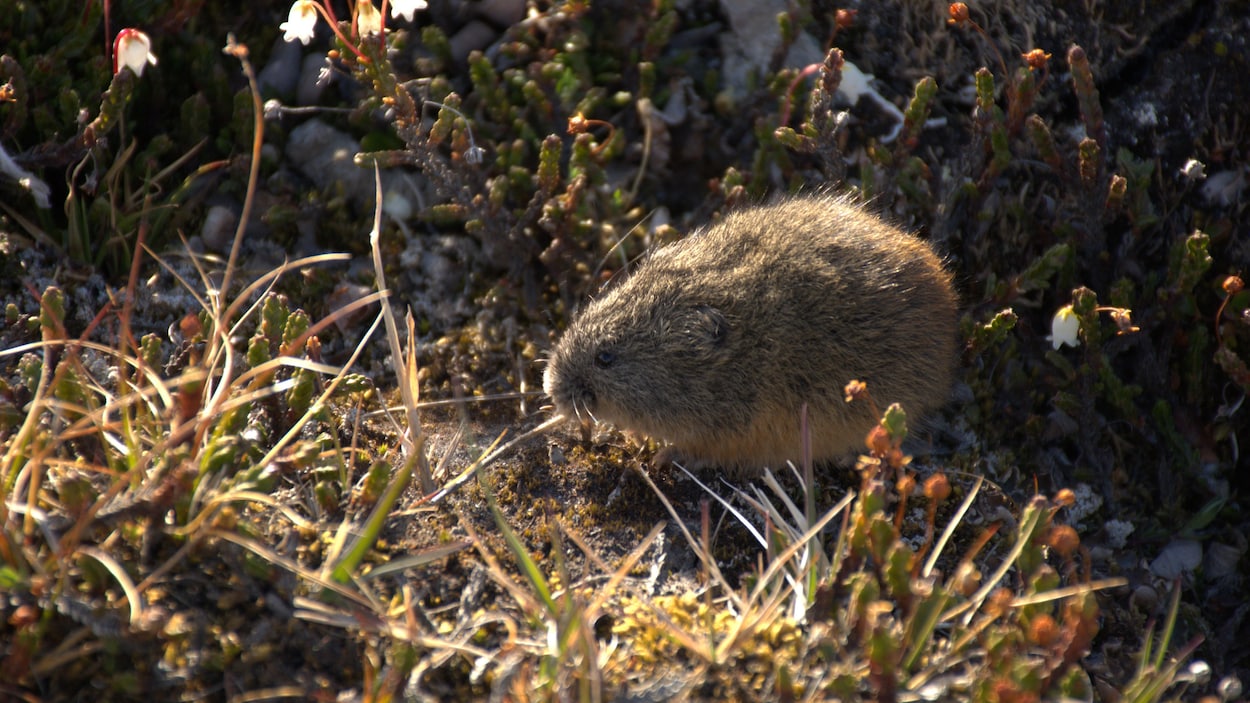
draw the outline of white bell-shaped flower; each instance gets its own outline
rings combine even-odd
[[[137,76],[141,76],[147,64],[156,65],[158,60],[151,50],[151,41],[147,34],[134,28],[127,28],[120,31],[114,40],[114,71],[115,75],[122,67],[129,67]]]
[[[292,6],[289,12],[287,21],[280,24],[279,28],[284,32],[284,41],[289,42],[297,39],[304,45],[309,44],[313,37],[318,14],[316,4],[310,0],[297,0]]]

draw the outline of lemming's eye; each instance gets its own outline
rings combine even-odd
[[[615,363],[616,359],[615,353],[605,350],[601,350],[596,354],[594,362],[596,366],[601,369],[606,369]]]

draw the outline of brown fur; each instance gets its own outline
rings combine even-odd
[[[914,417],[943,403],[949,388],[956,344],[956,302],[949,275],[928,244],[887,224],[845,198],[811,194],[744,209],[650,256],[627,280],[590,304],[568,329],[553,350],[543,384],[560,414],[585,421],[607,422],[669,442],[684,457],[727,467],[754,468],[800,458],[799,408],[807,402],[814,458],[834,459],[860,447],[876,419],[865,402],[845,403],[843,386],[852,379],[863,380],[881,409],[897,401]]]

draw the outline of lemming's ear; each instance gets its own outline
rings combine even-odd
[[[718,346],[724,343],[729,333],[728,321],[723,313],[718,309],[711,306],[702,305],[695,308],[688,323],[688,333],[692,338],[700,340],[711,345]]]

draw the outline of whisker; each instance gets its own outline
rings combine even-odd
[[[522,391],[470,397],[420,401],[417,405],[419,409],[452,405],[458,405],[477,402],[489,402],[511,400],[541,396],[546,395],[541,391]],[[403,410],[402,404],[369,412],[363,417],[372,418],[389,413],[399,412]]]

